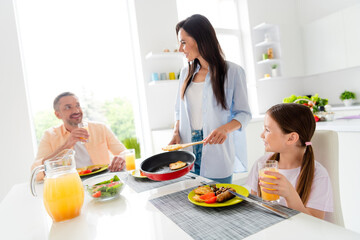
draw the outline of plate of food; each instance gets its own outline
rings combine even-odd
[[[188,200],[193,204],[205,207],[223,207],[233,205],[242,202],[243,200],[235,196],[226,190],[230,189],[235,192],[237,192],[244,196],[248,196],[249,194],[248,190],[244,187],[238,185],[232,184],[213,184],[209,185],[203,185],[198,187],[191,191],[188,195]]]
[[[79,176],[86,176],[98,173],[103,171],[109,168],[107,164],[105,165],[93,165],[81,168],[77,168],[77,173],[78,171]]]
[[[147,178],[147,175],[146,177],[140,169],[136,169],[132,171],[131,175],[136,178]]]

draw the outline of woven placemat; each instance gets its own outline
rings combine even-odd
[[[203,207],[192,204],[188,199],[188,195],[192,189],[189,189],[174,193],[150,200],[151,203],[194,239],[242,239],[284,220],[284,218],[278,216],[249,202],[243,201],[235,205],[215,208],[211,207]],[[298,214],[299,212],[277,204],[270,204],[291,216]],[[253,199],[259,199],[257,196],[249,195]]]
[[[131,175],[129,177],[127,183],[128,186],[138,193],[149,190],[157,188],[171,184],[182,181],[187,180],[191,178],[195,178],[199,176],[197,175],[192,173],[188,173],[188,174],[176,179],[165,181],[156,181],[146,178],[136,178]]]

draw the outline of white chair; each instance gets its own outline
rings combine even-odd
[[[236,184],[243,185],[247,188],[249,189],[249,187],[244,185],[246,182],[249,172],[253,166],[254,164],[258,159],[259,158],[264,155],[265,151],[265,149],[263,141],[260,136],[263,130],[263,120],[254,121],[253,119],[248,125],[245,130],[246,134],[246,153],[248,163],[247,167],[248,171],[243,173],[238,173],[233,175],[233,183]]]
[[[334,212],[326,215],[325,219],[328,221],[341,226],[344,226],[344,223],[340,198],[339,175],[339,147],[338,136],[337,132],[325,130],[317,130],[314,135],[312,139],[312,145],[314,150],[315,160],[322,164],[327,170],[331,180],[333,192],[334,206]]]

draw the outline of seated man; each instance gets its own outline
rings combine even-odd
[[[37,166],[42,165],[44,161],[52,158],[65,149],[75,149],[75,160],[77,168],[99,164],[109,164],[109,171],[118,171],[124,168],[125,164],[124,158],[115,157],[127,148],[119,141],[111,130],[103,124],[99,123],[91,122],[88,123],[88,130],[78,127],[78,124],[82,122],[83,113],[78,99],[73,93],[65,92],[56,97],[54,101],[53,106],[57,118],[62,120],[63,124],[46,130],[39,144],[37,156],[35,161],[32,166],[32,170]],[[37,175],[37,180],[40,180],[44,178],[44,174],[42,173]],[[111,162],[110,160],[111,154],[115,156]]]

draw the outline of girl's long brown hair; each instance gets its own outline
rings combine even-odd
[[[299,104],[293,103],[287,103],[283,104],[279,104],[272,107],[266,112],[273,120],[277,122],[284,134],[294,132],[298,133],[301,146],[306,146],[306,149],[302,160],[300,173],[296,188],[296,190],[300,197],[305,207],[306,206],[311,190],[312,185],[314,176],[315,167],[315,163],[313,149],[311,145],[307,146],[305,144],[305,142],[310,142],[311,139],[315,131],[316,125],[315,120],[311,111],[308,107]],[[268,159],[279,161],[280,157],[280,153],[275,153]]]
[[[224,109],[229,109],[226,103],[225,94],[225,81],[227,72],[227,68],[223,52],[217,39],[215,31],[211,24],[207,18],[199,14],[195,14],[180,22],[176,26],[176,30],[177,36],[181,28],[184,30],[197,42],[199,53],[209,65],[210,73],[210,78],[213,91],[218,104]],[[195,59],[192,63],[188,62],[189,68],[188,73],[184,83],[181,88],[181,97],[183,100],[187,88],[191,82],[194,73],[197,67],[200,63],[198,59]]]

